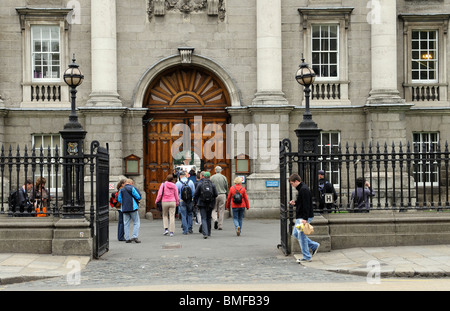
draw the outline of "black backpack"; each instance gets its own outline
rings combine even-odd
[[[190,187],[188,185],[189,180],[185,183],[181,182],[183,185],[181,189],[181,197],[183,201],[187,202],[191,202],[193,197],[192,195],[192,191]]]
[[[14,210],[17,205],[18,196],[18,192],[19,191],[15,190],[11,192],[8,198],[8,202],[9,208],[10,210]]]
[[[243,199],[241,194],[239,189],[238,191],[235,185],[234,187],[236,191],[236,192],[233,197],[233,202],[236,204],[241,204]]]
[[[214,199],[214,195],[212,182],[208,181],[203,181],[201,186],[202,194],[202,198],[205,203],[211,203]]]

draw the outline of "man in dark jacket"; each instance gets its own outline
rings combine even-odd
[[[32,190],[33,188],[33,184],[32,180],[28,178],[22,187],[20,187],[17,191],[17,198],[15,203],[16,203],[12,210],[13,214],[17,212],[17,208],[18,208],[20,213],[19,216],[31,216],[33,204],[30,201],[28,194],[28,192]]]
[[[335,211],[335,202],[337,199],[337,194],[332,183],[329,182],[325,177],[325,170],[318,170],[318,178],[319,200],[319,210],[324,213]]]
[[[204,172],[204,178],[198,184],[195,191],[194,196],[197,206],[200,211],[202,222],[202,231],[204,239],[211,235],[211,214],[212,210],[215,205],[215,199],[218,195],[217,189],[214,185],[210,180],[210,172]],[[212,197],[211,199],[207,198],[210,194]]]
[[[296,206],[296,227],[300,227],[302,224],[309,223],[313,220],[314,215],[313,211],[312,196],[311,192],[307,185],[303,182],[298,174],[292,174],[289,178],[289,182],[291,186],[297,189],[298,193],[296,201],[293,200],[289,203]],[[299,235],[299,244],[302,250],[303,259],[296,260],[300,263],[303,262],[307,262],[311,261],[312,256],[316,254],[319,248],[320,244],[311,240],[301,231]],[[310,253],[310,249],[312,250],[312,254]]]

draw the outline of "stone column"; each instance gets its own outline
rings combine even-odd
[[[282,42],[281,19],[281,0],[257,0],[257,92],[253,101],[253,105],[273,105],[286,104],[287,102],[282,91]]]
[[[117,92],[117,51],[116,28],[116,0],[97,0],[91,2],[91,30],[92,72],[92,91],[88,105],[90,106],[117,107],[122,105]]]
[[[373,2],[372,13],[373,18],[370,19],[371,27],[371,55],[372,69],[371,67],[372,88],[368,101],[368,105],[400,103],[404,102],[399,95],[397,80],[397,13],[396,0],[378,0],[377,2]]]
[[[397,144],[401,141],[406,143],[407,138],[405,113],[411,106],[402,99],[398,90],[398,81],[397,70],[398,66],[397,57],[397,45],[401,44],[397,39],[397,0],[379,0],[373,2],[372,13],[372,17],[369,21],[371,24],[371,58],[372,66],[371,71],[372,89],[369,94],[366,105],[367,142],[371,142],[375,145],[378,141],[382,146],[386,142],[390,145],[393,141]]]

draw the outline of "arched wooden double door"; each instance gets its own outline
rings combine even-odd
[[[231,178],[231,162],[227,153],[226,134],[226,125],[230,119],[225,108],[230,105],[229,95],[220,80],[212,73],[200,68],[191,66],[179,66],[167,70],[154,79],[147,90],[144,102],[148,112],[144,119],[145,128],[144,135],[144,157],[145,187],[147,202],[146,210],[152,212],[155,218],[161,217],[155,208],[155,201],[160,185],[174,169],[174,158],[189,151],[194,157],[197,170],[210,171],[213,175],[215,166],[220,165],[229,182]]]

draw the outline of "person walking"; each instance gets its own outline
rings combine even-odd
[[[221,174],[222,170],[221,166],[216,166],[215,169],[216,174],[211,177],[211,181],[215,186],[218,192],[218,195],[216,199],[215,205],[212,212],[212,221],[214,221],[214,229],[223,230],[223,225],[224,215],[227,198],[228,186],[228,182],[226,177]]]
[[[289,182],[291,186],[295,188],[298,192],[296,201],[292,200],[288,204],[295,205],[296,209],[296,224],[302,224],[309,223],[313,220],[314,214],[313,212],[312,197],[311,191],[298,174],[292,174],[289,178]],[[296,261],[300,263],[303,262],[307,262],[311,261],[312,257],[316,254],[320,246],[320,244],[310,239],[305,235],[303,231],[300,231],[299,244],[301,248],[302,252],[302,258]],[[313,251],[310,254],[310,248]]]
[[[233,221],[235,228],[237,236],[241,236],[240,235],[242,231],[242,226],[245,209],[249,210],[249,202],[246,190],[242,185],[242,177],[236,177],[234,181],[235,185],[230,188],[226,202],[226,206],[227,210],[229,209],[231,204],[232,213]]]
[[[192,226],[193,222],[192,218],[193,210],[193,196],[195,192],[195,188],[194,184],[192,180],[188,179],[185,171],[180,171],[180,180],[176,184],[179,196],[179,210],[181,215],[183,235],[187,235],[189,233],[193,233]]]
[[[161,201],[162,203],[162,210],[164,231],[164,235],[169,235],[171,238],[174,234],[175,230],[175,216],[176,208],[179,204],[179,199],[178,190],[175,184],[176,180],[175,180],[173,175],[169,174],[166,179],[166,181],[160,187],[155,203]]]
[[[211,213],[215,203],[215,200],[218,194],[216,188],[210,179],[210,172],[205,172],[204,177],[198,185],[193,196],[197,198],[197,206],[199,207],[202,221],[202,231],[204,239],[207,239],[211,234]]]
[[[133,241],[137,243],[142,243],[138,238],[140,225],[139,210],[139,200],[141,199],[141,195],[139,191],[133,184],[134,183],[132,179],[127,179],[124,184],[122,188],[119,192],[117,201],[121,204],[121,210],[123,214],[124,230],[124,236],[127,244]],[[133,222],[133,230],[131,240],[130,237],[130,223],[131,219]]]

